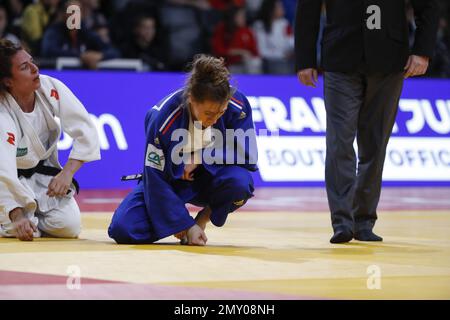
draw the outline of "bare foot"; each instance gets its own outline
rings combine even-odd
[[[196,217],[195,218],[196,223],[201,227],[203,231],[206,229],[206,226],[210,219],[211,210],[209,206],[208,206],[199,211]]]

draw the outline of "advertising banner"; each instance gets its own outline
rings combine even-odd
[[[258,135],[259,171],[253,175],[257,186],[324,186],[326,116],[321,78],[316,89],[301,86],[295,76],[252,76],[234,76],[231,83],[247,96],[252,106],[255,128]],[[54,71],[41,72],[60,79],[73,91],[86,107],[97,127],[102,148],[102,160],[87,164],[76,175],[83,188],[131,188],[135,183],[119,181],[122,175],[138,173],[142,171],[145,147],[144,122],[145,113],[164,97],[183,86],[185,79],[184,74],[118,72]],[[420,79],[407,79],[405,83],[393,134],[388,146],[383,176],[384,184],[397,186],[450,185],[450,80]],[[59,147],[61,160],[67,159],[72,142],[68,135],[63,135]]]

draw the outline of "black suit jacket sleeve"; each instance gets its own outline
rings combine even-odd
[[[317,42],[320,24],[320,19],[322,0],[298,0],[297,4],[295,22],[295,43],[296,71],[309,68],[317,68]]]
[[[416,31],[414,45],[412,50],[412,54],[432,58],[434,49],[436,42],[437,32],[439,21],[439,9],[437,0],[412,0],[411,2],[414,10],[415,20],[417,28]]]

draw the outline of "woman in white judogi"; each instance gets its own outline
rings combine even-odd
[[[80,210],[73,196],[77,188],[73,176],[83,163],[100,159],[100,148],[96,129],[83,105],[65,85],[57,79],[40,74],[30,55],[20,47],[6,40],[0,40],[0,220],[0,236],[9,237],[16,237],[21,240],[30,240],[42,234],[57,237],[74,238],[79,235],[81,226]],[[74,139],[69,159],[63,169],[58,160],[57,144],[61,134],[60,124],[63,131]]]

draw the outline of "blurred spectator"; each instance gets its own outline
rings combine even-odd
[[[212,10],[207,9],[207,7],[192,5],[184,1],[182,5],[176,0],[169,0],[166,5],[162,5],[158,12],[161,29],[164,35],[164,46],[167,57],[166,61],[169,70],[178,71],[186,67],[187,63],[192,60],[192,57],[200,53],[208,52],[209,48],[212,29],[208,35],[208,25],[212,25],[208,21],[208,17]]]
[[[124,58],[141,59],[149,70],[159,71],[167,69],[163,61],[164,55],[163,48],[156,42],[157,26],[156,20],[153,16],[147,15],[141,15],[135,19],[135,23],[132,29],[132,33],[129,35],[128,39],[122,47],[122,55]]]
[[[199,53],[211,53],[211,39],[217,24],[222,21],[223,15],[223,9],[236,3],[244,3],[244,0],[224,0],[220,1],[200,0],[168,0],[168,3],[181,5],[193,8],[195,12],[196,20],[200,33],[200,37],[196,54]],[[192,60],[192,55],[185,60],[190,61]],[[215,5],[219,6],[216,8],[213,6]]]
[[[111,52],[115,51],[115,57],[119,58],[120,54],[120,53],[117,48],[114,44],[111,38],[111,35],[109,26],[106,20],[103,22],[99,21],[92,27],[92,30],[103,42],[107,47],[110,47]]]
[[[31,4],[26,7],[23,13],[22,24],[22,33],[23,39],[31,50],[34,55],[38,55],[41,42],[44,32],[47,26],[51,23],[55,16],[58,6],[59,0],[39,0],[37,3]]]
[[[296,6],[297,0],[282,0],[284,8],[286,20],[287,19],[291,25],[293,25],[295,16]]]
[[[93,30],[95,26],[107,26],[108,22],[104,15],[98,11],[100,4],[100,0],[79,0],[81,4],[81,11],[83,19],[84,27],[89,30]]]
[[[8,17],[6,8],[2,5],[0,5],[0,39],[7,39],[11,41],[16,44],[20,44],[20,40],[13,34],[9,32],[8,27]]]
[[[288,74],[294,72],[294,62],[293,57],[294,45],[294,41],[292,29],[288,21],[284,16],[285,12],[281,0],[264,0],[261,6],[259,16],[259,20],[255,22],[254,26],[259,52],[263,60],[263,69],[264,73],[277,74]]]
[[[120,45],[120,47],[124,43],[129,41],[129,37],[133,32],[134,24],[135,26],[136,17],[143,15],[155,16],[157,11],[155,5],[153,1],[145,0],[128,0],[120,4],[124,6],[113,15],[110,20],[110,25],[111,35],[113,42]]]
[[[82,57],[85,64],[94,68],[99,60],[120,57],[120,52],[114,48],[120,48],[126,58],[140,58],[150,70],[163,70],[180,71],[196,53],[212,53],[224,57],[232,72],[245,73],[258,73],[262,69],[267,73],[285,73],[289,71],[291,42],[286,20],[281,17],[280,1],[284,8],[284,16],[288,22],[293,20],[297,0],[128,0],[79,0],[82,13],[82,29],[71,33],[63,28],[63,22],[66,18],[66,12],[62,10],[55,14],[56,4],[64,5],[68,0],[0,0],[0,36],[15,41],[22,39],[23,45],[37,56],[51,57],[64,56]],[[435,56],[431,59],[428,76],[439,77],[449,77],[450,43],[449,23],[450,19],[450,0],[438,0],[441,7],[441,20]],[[414,14],[409,3],[407,14],[410,31],[410,42],[413,43],[415,27]],[[42,38],[43,33],[52,24],[45,45]],[[323,9],[320,31],[325,24],[326,13]],[[318,46],[318,55],[320,60],[320,46]],[[267,9],[270,3],[273,10]],[[45,52],[38,52],[45,47]],[[247,27],[252,24],[253,30]]]
[[[224,21],[218,24],[213,36],[212,43],[213,53],[217,56],[224,57],[229,68],[232,73],[261,73],[261,60],[259,56],[256,40],[252,30],[247,25],[245,7],[232,7],[226,11]]]
[[[5,0],[0,2],[6,9],[8,17],[9,25],[8,27],[11,32],[17,36],[21,35],[21,30],[23,10],[25,6],[32,0]]]
[[[92,30],[104,43],[109,44],[112,46],[113,46],[111,39],[109,28],[107,23],[105,22],[99,22],[94,25],[93,24]]]
[[[97,65],[100,61],[119,57],[120,55],[118,51],[108,43],[103,42],[101,38],[94,32],[85,28],[83,22],[80,29],[68,29],[65,21],[59,21],[51,25],[47,30],[44,35],[42,43],[42,56],[47,58],[68,57],[79,57],[84,66],[90,69],[96,69]],[[79,1],[70,0],[60,9],[65,13],[68,6],[73,5],[81,5]]]

